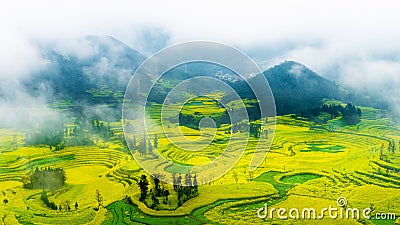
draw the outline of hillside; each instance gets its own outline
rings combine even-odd
[[[118,91],[121,96],[133,72],[145,58],[144,56],[113,37],[107,36],[87,36],[78,41],[82,48],[86,48],[90,50],[88,54],[82,55],[78,52],[72,52],[67,50],[59,49],[53,45],[40,46],[42,52],[42,56],[48,63],[45,70],[34,75],[23,81],[28,92],[32,95],[38,95],[41,90],[40,87],[45,87],[54,94],[54,98],[49,100],[52,102],[61,99],[68,100],[73,102],[82,101],[90,103],[108,103],[119,98],[114,94]]]
[[[61,50],[54,45],[41,46],[43,56],[48,62],[46,69],[28,78],[22,82],[30,95],[37,96],[45,91],[49,103],[59,105],[60,101],[71,105],[102,105],[117,111],[120,109],[125,89],[133,72],[146,59],[143,55],[111,36],[86,36],[79,42],[86,48],[91,49],[90,54],[82,55],[69,51]],[[301,64],[293,61],[286,61],[267,70],[249,80],[257,87],[259,76],[265,76],[269,83],[274,95],[278,115],[282,115],[294,113],[301,113],[310,108],[321,106],[323,99],[333,99],[345,102],[351,102],[360,105],[384,108],[384,104],[379,99],[365,96],[346,89],[338,84],[323,77]],[[247,84],[234,73],[228,69],[218,65],[207,63],[193,63],[186,66],[179,66],[167,72],[149,95],[148,99],[153,102],[162,103],[165,97],[172,87],[182,81],[197,76],[212,76],[224,81],[233,87],[242,98],[255,99]]]
[[[292,113],[298,113],[302,112],[308,108],[319,106],[324,98],[329,99],[334,99],[342,101],[349,101],[349,91],[343,88],[336,83],[325,78],[319,75],[305,66],[299,63],[291,61],[287,61],[269,69],[263,73],[269,83],[274,95],[278,114],[281,115]]]
[[[152,85],[149,73],[140,80],[140,88],[134,89],[136,96],[150,99],[151,103],[146,105],[145,129],[142,129],[143,119],[135,104],[129,109],[133,116],[121,118],[121,106],[125,87],[133,71],[145,57],[111,37],[90,36],[83,39],[84,45],[92,50],[83,55],[49,45],[42,48],[49,67],[23,81],[30,95],[47,96],[50,108],[28,108],[29,112],[40,114],[40,119],[16,110],[14,122],[5,127],[0,124],[0,200],[1,224],[237,224],[293,223],[306,224],[312,220],[281,219],[274,213],[270,219],[263,219],[257,214],[267,207],[305,209],[315,208],[316,213],[329,206],[363,209],[373,207],[378,212],[387,212],[394,216],[388,224],[399,224],[400,202],[400,127],[393,123],[386,111],[376,108],[348,105],[340,110],[330,105],[321,106],[323,123],[293,115],[259,117],[254,98],[247,84],[232,71],[203,63],[176,67],[170,70],[158,82],[154,93],[142,96],[141,88]],[[326,99],[336,99],[345,102],[364,98],[321,76],[297,62],[285,62],[249,79],[251,84],[260,89],[259,79],[268,79],[275,97],[279,114],[297,113],[318,106]],[[231,85],[242,97],[250,119],[241,117],[241,109],[240,100],[228,102],[229,112],[219,99],[231,97],[221,87],[221,83],[211,79],[201,83],[196,81],[178,90],[165,109],[161,103],[170,90],[184,81],[197,76],[211,76]],[[376,224],[376,213],[371,219],[319,218],[320,224]],[[253,171],[251,167],[256,151],[268,153]],[[205,174],[201,167],[207,170],[211,164],[216,170]],[[24,119],[32,121],[29,125],[21,125]],[[336,109],[337,115],[329,114]]]

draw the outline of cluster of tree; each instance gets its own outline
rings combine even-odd
[[[300,115],[318,122],[323,122],[321,123],[327,122],[327,118],[324,119],[326,120],[321,121],[318,117],[321,113],[322,112],[326,113],[330,115],[329,119],[333,119],[338,117],[341,116],[344,122],[349,125],[353,125],[359,123],[361,119],[362,112],[361,109],[350,103],[349,103],[344,107],[339,104],[323,104],[323,105],[319,107],[309,108],[304,111],[305,112],[300,113]]]
[[[79,145],[80,146],[84,146],[93,145],[93,142],[91,138],[91,133],[89,127],[87,123],[81,123],[77,125],[72,127],[65,127],[64,130],[64,138],[63,142],[67,143],[66,144],[66,145],[75,146]]]
[[[237,123],[233,124],[231,128],[233,133],[242,132],[240,133],[244,132],[248,132],[249,131],[249,127],[247,121],[246,123],[244,122],[239,122],[241,123]]]
[[[154,188],[149,190],[149,181],[147,180],[147,176],[143,174],[140,178],[138,185],[140,189],[140,196],[139,201],[145,202],[149,194],[152,201],[150,208],[155,208],[160,202],[160,198],[162,198],[162,204],[168,204],[168,198],[171,192],[167,189],[162,181],[162,178],[160,174],[153,175]],[[174,174],[173,177],[173,186],[174,190],[177,194],[178,206],[180,206],[185,202],[190,199],[198,195],[198,184],[196,175],[186,174],[183,182],[182,175],[178,175]]]
[[[153,144],[152,144],[150,139],[146,138],[148,136],[145,134],[143,134],[143,139],[142,139],[137,143],[136,135],[134,135],[133,140],[133,142],[131,148],[135,149],[133,150],[138,150],[141,156],[145,156],[147,153],[151,155],[155,155],[153,154],[153,150],[158,148],[158,138],[156,134],[154,135]]]
[[[251,136],[255,137],[256,138],[264,137],[268,138],[268,133],[270,132],[266,129],[262,129],[262,124],[255,122],[251,122],[250,124],[243,122],[239,123],[233,124],[231,128],[233,133],[242,132],[249,132]]]
[[[344,110],[343,106],[339,104],[323,104],[323,105],[319,107],[309,108],[300,113],[301,116],[308,118],[317,123],[325,123],[329,120],[327,119],[332,119],[336,118],[340,116]],[[320,117],[319,117],[322,112],[329,114],[329,118],[326,117],[321,119]]]
[[[159,174],[155,174],[153,175],[154,187],[154,192],[153,189],[150,189],[151,197],[153,203],[151,206],[151,208],[156,208],[154,207],[160,203],[160,202],[158,198],[161,197],[163,198],[163,204],[168,204],[168,202],[169,190],[165,188],[163,181],[162,183],[161,175]]]
[[[55,147],[57,149],[55,150],[61,149],[64,147],[63,140],[64,135],[64,131],[62,122],[48,121],[48,123],[42,123],[38,125],[36,129],[32,130],[26,132],[25,139],[25,143],[28,145],[47,145],[51,148]]]
[[[110,127],[109,122],[101,121],[97,119],[90,119],[83,117],[76,121],[77,124],[73,126],[65,126],[62,120],[56,121],[48,121],[45,123],[41,123],[35,128],[26,132],[25,139],[26,145],[47,145],[51,150],[55,150],[57,151],[62,149],[66,146],[84,146],[93,145],[92,137],[94,133],[107,140],[115,136],[114,131]],[[123,137],[117,137],[122,141],[123,145],[125,141]]]
[[[342,117],[345,123],[352,125],[359,123],[361,120],[361,116],[362,114],[361,109],[355,106],[350,103],[348,103],[344,109],[342,113]]]
[[[93,145],[93,142],[91,138],[91,130],[89,126],[85,123],[80,124],[73,127],[67,127],[63,125],[51,125],[54,123],[49,123],[47,126],[41,125],[35,130],[28,131],[26,132],[25,141],[26,145],[45,145],[49,146],[50,150],[55,150],[57,151],[63,149],[66,145],[75,146],[82,146]]]
[[[344,111],[344,107],[342,105],[338,104],[323,104],[320,108],[321,111],[327,113],[331,115],[331,119],[333,119],[339,117]]]
[[[106,123],[97,119],[93,119],[92,122],[92,129],[93,133],[95,133],[101,135],[103,138],[108,139],[114,136],[114,132],[110,127],[109,122],[107,122],[105,126],[104,124]]]
[[[162,182],[161,175],[159,174],[155,174],[154,176],[153,174],[154,189],[150,189],[150,194],[152,202],[151,206],[149,207],[154,209],[160,202],[159,198],[162,197],[163,199],[163,204],[168,204],[168,202],[169,190],[165,188],[164,184]],[[142,175],[140,179],[138,184],[141,191],[140,198],[138,199],[144,203],[148,195],[149,183],[149,182],[146,175]]]
[[[257,123],[251,123],[250,126],[250,131],[249,131],[251,136],[256,137],[254,138],[259,138],[261,133],[262,127],[261,129],[261,124]]]
[[[179,125],[188,127],[194,129],[199,130],[199,126],[200,122],[203,118],[208,117],[215,121],[215,125],[220,128],[222,124],[230,124],[230,119],[229,115],[226,110],[225,111],[219,114],[217,114],[203,115],[197,112],[193,114],[184,114],[180,112],[179,115]],[[211,123],[209,124],[205,123],[201,125],[208,127],[212,127],[214,125]]]
[[[24,181],[24,185],[23,183],[24,188],[33,189],[48,189],[55,190],[61,188],[64,184],[66,180],[66,178],[65,171],[61,168],[52,168],[48,167],[44,169],[41,169],[37,168],[32,172],[31,172],[29,176]]]
[[[147,197],[147,195],[149,183],[147,179],[147,176],[143,174],[143,176],[142,174],[138,183],[139,189],[140,187],[140,192],[141,190],[139,201],[140,201],[144,202]]]
[[[184,183],[182,183],[183,177],[182,179],[182,175],[177,175],[173,174],[173,184],[174,190],[177,194],[178,202],[178,206],[180,206],[185,202],[190,199],[197,196],[198,194],[198,188],[197,175],[186,174],[185,177]]]

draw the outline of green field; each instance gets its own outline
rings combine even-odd
[[[95,134],[91,137],[94,141],[92,145],[84,146],[68,146],[59,150],[50,149],[47,145],[29,146],[25,144],[23,131],[10,129],[0,129],[0,224],[252,224],[395,224],[395,220],[333,220],[328,218],[312,221],[297,220],[261,219],[257,217],[257,210],[267,202],[269,207],[299,208],[314,207],[318,209],[331,205],[337,206],[336,199],[343,195],[348,201],[348,206],[362,208],[373,206],[373,213],[384,212],[393,212],[400,217],[400,127],[393,123],[378,110],[362,107],[363,114],[360,124],[350,126],[344,125],[339,118],[331,120],[325,125],[315,126],[309,121],[296,119],[289,115],[267,119],[276,122],[275,139],[264,162],[255,171],[249,171],[248,167],[255,147],[255,138],[251,137],[243,155],[234,168],[221,177],[198,187],[198,194],[179,205],[177,195],[170,183],[162,186],[171,192],[166,203],[161,202],[155,207],[148,207],[151,202],[150,196],[143,202],[139,201],[140,191],[138,183],[142,174],[146,174],[135,161],[117,136],[122,134],[121,122],[107,123],[114,136],[107,138]],[[188,170],[180,171],[172,166],[156,165],[161,170],[184,174],[190,172],[191,166],[201,165],[216,159],[224,150],[229,140],[228,126],[221,126],[216,129],[214,139],[203,151],[189,152],[172,144],[171,140],[184,146],[185,140],[175,135],[176,129],[167,125],[166,131],[171,139],[159,133],[157,151],[165,157],[181,165],[189,165]],[[27,189],[23,187],[24,180],[33,169],[46,167],[56,168],[63,167],[66,174],[65,186],[57,190],[46,190],[49,200],[59,205],[70,205],[72,210],[51,210],[41,199],[42,189]],[[199,99],[188,102],[184,110],[185,114],[193,114],[193,111],[200,112],[196,116],[205,114],[205,105],[211,105],[215,116],[223,112],[211,98]],[[178,127],[186,138],[206,142],[199,130],[185,126]],[[160,106],[154,105],[151,109],[152,117],[157,119]],[[100,193],[103,199],[102,205],[98,207],[96,191]],[[389,142],[395,143],[394,152],[388,152]],[[150,180],[149,189],[154,189],[154,182]],[[230,140],[235,144],[243,140]],[[333,125],[333,129],[326,128]],[[79,206],[75,208],[75,201]]]

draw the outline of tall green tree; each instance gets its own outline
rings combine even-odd
[[[98,208],[99,210],[102,205],[103,207],[103,198],[99,190],[96,190],[96,196],[95,194],[96,200],[98,203]]]
[[[140,180],[138,184],[141,192],[141,194],[139,200],[142,201],[144,201],[146,199],[147,195],[148,187],[149,183],[147,179],[146,175],[142,174]]]

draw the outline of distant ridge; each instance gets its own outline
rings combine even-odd
[[[133,73],[140,64],[145,60],[145,56],[118,40],[110,36],[90,35],[78,40],[82,44],[91,49],[91,52],[83,57],[70,52],[63,52],[55,45],[49,44],[45,46],[40,46],[43,56],[49,63],[45,70],[28,77],[23,82],[28,93],[34,96],[46,90],[49,103],[64,100],[77,104],[86,103],[95,105],[102,104],[115,109],[120,108],[125,89]],[[274,96],[278,115],[301,113],[308,109],[320,106],[324,99],[333,99],[345,102],[351,102],[358,105],[378,107],[384,106],[381,100],[356,93],[343,87],[338,84],[323,77],[300,63],[292,61],[285,61],[250,79],[256,85],[260,76],[264,76],[268,81]],[[169,78],[173,84],[197,75],[215,76],[219,74],[228,74],[230,79],[223,80],[232,86],[242,98],[254,99],[254,96],[245,81],[236,78],[233,72],[211,65],[206,66],[201,63],[194,63],[183,70],[178,68],[169,72]],[[158,90],[149,96],[149,101],[163,102],[162,96],[166,96],[171,88],[169,82],[163,82],[157,85]]]
[[[342,101],[348,100],[350,92],[336,83],[325,78],[319,75],[304,65],[293,61],[286,61],[265,71],[263,74],[268,81],[274,95],[278,114],[280,115],[292,113],[300,113],[308,108],[318,106],[321,104],[323,99],[334,99]]]

